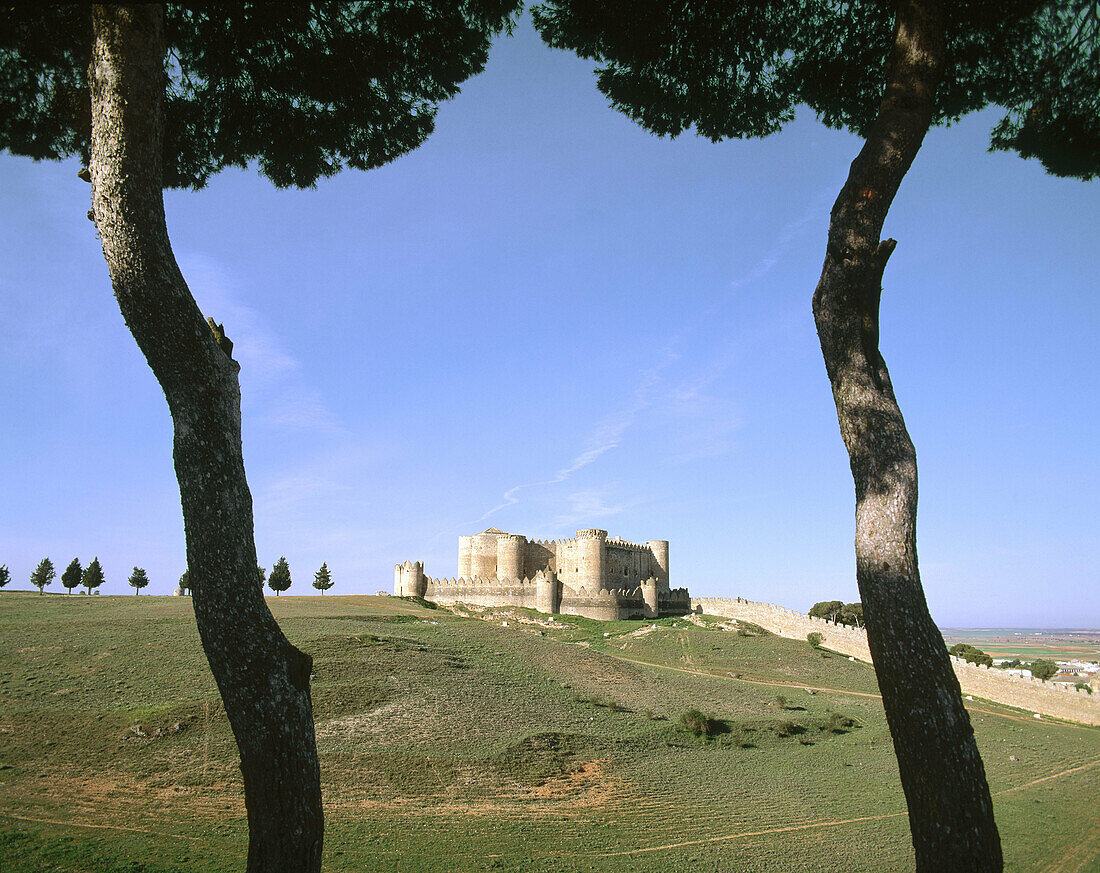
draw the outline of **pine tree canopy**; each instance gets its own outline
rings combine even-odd
[[[4,587],[10,580],[10,571],[6,565],[0,565],[0,588]]]
[[[281,557],[274,566],[268,578],[268,586],[277,593],[286,590],[291,586],[292,582],[288,564],[285,557]]]
[[[66,568],[62,575],[62,583],[65,588],[70,590],[80,586],[83,570],[78,559],[74,558]]]
[[[167,39],[164,168],[164,187],[200,188],[221,169],[257,161],[259,170],[279,187],[310,186],[346,166],[362,170],[380,166],[419,146],[432,131],[438,102],[454,97],[463,81],[483,69],[493,35],[512,26],[519,0],[406,0],[402,2],[275,3],[233,2],[167,5]],[[0,149],[42,160],[78,155],[88,164],[91,121],[86,75],[91,41],[90,5],[18,3],[0,9]]]
[[[701,0],[687,4],[670,4],[649,0],[547,0],[532,9],[535,24],[546,42],[597,62],[597,86],[614,107],[654,134],[673,137],[690,128],[713,141],[769,135],[793,119],[797,106],[807,104],[827,126],[866,136],[878,110],[894,28],[894,4],[867,0],[781,0],[743,5]],[[991,148],[1017,151],[1022,157],[1037,157],[1052,174],[1089,179],[1100,173],[1100,23],[1096,0],[1006,0],[945,3],[946,69],[936,95],[934,123],[944,125],[991,104],[1008,110],[992,133]]]
[[[313,587],[323,592],[332,587],[333,583],[331,579],[331,575],[326,563],[322,564],[318,571],[315,574],[315,578],[313,583]]]
[[[92,588],[97,588],[104,583],[105,579],[102,569],[97,556],[83,572],[81,583],[91,594]]]
[[[132,587],[139,590],[149,585],[149,580],[145,569],[140,567],[134,567],[131,575],[127,583]]]
[[[55,570],[51,560],[48,557],[41,560],[31,575],[30,580],[31,584],[38,588],[41,593],[44,588],[49,585],[56,576]]]

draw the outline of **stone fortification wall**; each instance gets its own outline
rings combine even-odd
[[[441,579],[427,578],[424,596],[427,600],[443,604],[464,603],[479,606],[516,606],[538,608],[538,581],[529,579],[515,580],[483,579],[476,577],[468,580],[461,578]]]
[[[1002,671],[978,666],[952,656],[953,666],[963,693],[981,697],[1031,711],[1088,724],[1100,724],[1100,696],[1031,678],[1007,674]],[[823,646],[837,652],[867,661],[871,660],[865,630],[838,625],[772,604],[729,598],[694,598],[691,602],[693,608],[706,613],[752,622],[782,637],[805,640],[808,634],[815,631],[823,635]]]

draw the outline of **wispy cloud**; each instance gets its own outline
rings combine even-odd
[[[335,435],[345,433],[336,416],[326,405],[317,391],[304,382],[301,364],[284,346],[279,336],[260,312],[238,301],[232,278],[217,264],[202,255],[190,254],[180,258],[183,272],[202,313],[225,325],[226,332],[234,344],[233,355],[241,363],[242,402],[259,412],[260,419],[270,425],[300,430],[311,430]]]
[[[555,524],[564,527],[569,527],[576,523],[596,518],[602,518],[620,513],[626,508],[625,504],[612,505],[607,503],[605,493],[596,489],[591,489],[570,494],[567,498],[569,507],[566,512],[556,517]]]
[[[573,474],[594,463],[602,456],[621,444],[626,433],[634,423],[639,413],[651,405],[654,388],[660,381],[660,373],[676,359],[670,349],[663,361],[639,372],[639,380],[634,389],[632,403],[607,417],[598,425],[586,442],[585,449],[549,478],[514,486],[503,494],[502,501],[472,523],[479,524],[498,512],[519,502],[518,495],[521,491],[558,484],[568,480]]]
[[[782,256],[800,230],[811,222],[820,221],[828,206],[829,198],[835,195],[835,188],[821,188],[807,205],[801,215],[785,224],[765,255],[746,272],[732,281],[731,285],[735,290],[744,287],[767,275],[779,262]]]

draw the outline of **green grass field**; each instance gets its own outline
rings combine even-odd
[[[292,641],[315,657],[313,692],[326,812],[325,871],[354,871],[899,871],[912,869],[912,853],[896,766],[871,666],[770,635],[738,634],[711,621],[601,622],[504,609],[476,619],[423,608],[393,597],[272,598],[270,605]],[[5,592],[0,604],[0,870],[150,873],[241,870],[247,837],[235,746],[202,654],[188,598],[86,597]],[[1100,871],[1100,732],[976,700],[970,709],[994,797],[1009,871]],[[680,728],[679,716],[694,707],[722,721],[722,731],[708,740]]]

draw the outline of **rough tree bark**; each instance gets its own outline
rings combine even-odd
[[[929,615],[919,575],[916,545],[917,475],[916,457],[879,348],[879,305],[883,272],[896,241],[879,239],[887,211],[931,124],[935,91],[942,74],[944,50],[943,10],[939,0],[903,0],[898,5],[896,29],[885,94],[876,119],[832,210],[826,258],[813,301],[815,321],[855,484],[857,577],[864,610],[868,640],[897,756],[919,871],[1001,871],[1002,854],[984,769],[941,634]]]
[[[161,159],[166,46],[163,4],[95,6],[92,13],[93,49],[88,74],[92,103],[91,171],[93,212],[120,311],[165,393],[174,424],[174,458],[185,524],[187,561],[198,630],[240,751],[250,835],[248,871],[319,871],[323,825],[319,776],[309,686],[312,660],[288,642],[270,612],[257,585],[252,504],[243,464],[238,366],[219,345],[190,294],[171,249],[164,218]]]

